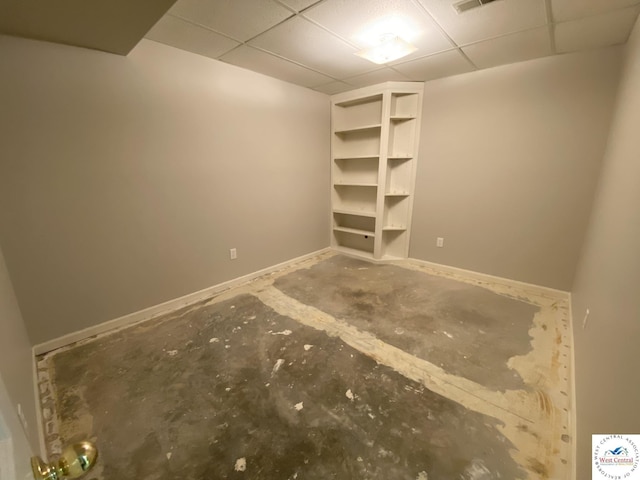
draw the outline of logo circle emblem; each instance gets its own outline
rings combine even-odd
[[[610,435],[593,435],[593,470],[601,474],[601,478],[612,479],[627,479],[629,480],[640,479],[640,452],[637,440],[637,435]]]

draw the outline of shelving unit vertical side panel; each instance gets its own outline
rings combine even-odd
[[[333,187],[336,177],[336,168],[338,168],[335,161],[336,154],[335,137],[335,109],[337,108],[334,101],[331,101],[330,132],[331,138],[330,140],[331,144],[330,153],[330,182],[329,186],[330,190],[330,199],[331,203],[329,225],[331,226],[330,237],[330,246],[335,249],[338,245],[337,238],[334,229],[336,222],[333,212],[337,201],[337,193]]]
[[[383,223],[385,203],[385,190],[387,170],[387,154],[389,142],[391,106],[391,91],[387,89],[383,92],[382,111],[382,120],[380,144],[380,154],[378,168],[378,182],[376,210],[376,220],[374,246],[374,258],[378,259],[382,258],[383,252]]]
[[[417,166],[420,156],[419,148],[421,132],[421,121],[423,113],[423,93],[424,87],[422,84],[421,88],[417,89],[418,101],[415,130],[414,131],[414,139],[413,156],[411,168],[410,188],[409,193],[410,193],[407,217],[407,222],[406,239],[404,249],[404,258],[408,257],[411,239],[412,216],[415,198],[415,190]]]

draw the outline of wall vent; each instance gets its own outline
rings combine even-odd
[[[458,14],[460,14],[472,9],[477,8],[493,2],[498,0],[464,0],[453,5],[454,10],[455,9]]]

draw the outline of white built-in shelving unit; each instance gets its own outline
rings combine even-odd
[[[363,88],[332,96],[332,247],[345,252],[376,259],[406,258],[408,254],[413,196],[420,130],[423,84],[411,82],[389,82],[382,84]]]

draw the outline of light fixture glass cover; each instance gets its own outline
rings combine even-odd
[[[401,58],[417,50],[417,48],[396,35],[389,34],[382,37],[381,41],[378,45],[358,51],[355,54],[372,62],[378,64],[384,64]]]

